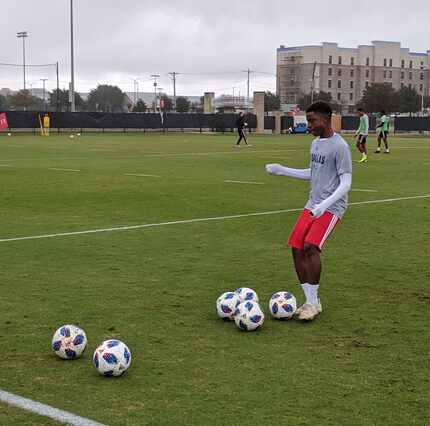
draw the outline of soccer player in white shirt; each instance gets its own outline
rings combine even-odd
[[[312,143],[310,155],[310,167],[306,169],[293,169],[277,164],[266,164],[266,170],[270,175],[287,176],[310,181],[310,197],[303,211],[297,221],[289,239],[288,243],[291,247],[296,271],[307,301],[296,311],[298,319],[307,321],[312,320],[323,311],[318,294],[321,272],[321,261],[320,254],[324,244],[346,211],[348,200],[347,195],[351,187],[352,173],[352,166],[350,148],[344,139],[332,130],[331,121],[332,111],[329,105],[323,102],[315,102],[306,111],[309,130],[316,138]]]

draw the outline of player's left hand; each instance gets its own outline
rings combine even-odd
[[[322,216],[325,213],[326,209],[319,205],[316,205],[311,211],[312,216],[316,218],[318,218]]]

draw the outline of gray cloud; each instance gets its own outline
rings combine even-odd
[[[149,73],[161,74],[160,85],[171,93],[171,81],[166,74],[170,71],[195,74],[183,74],[178,77],[178,92],[184,94],[199,94],[206,90],[231,92],[233,86],[244,93],[246,75],[240,72],[249,67],[254,70],[275,73],[276,48],[281,44],[290,45],[315,44],[325,41],[335,41],[346,47],[353,47],[376,39],[401,41],[403,46],[419,51],[430,49],[428,24],[430,16],[430,8],[425,0],[413,0],[396,4],[363,0],[359,2],[335,0],[328,2],[312,0],[300,3],[283,0],[253,0],[249,2],[234,0],[219,0],[215,2],[188,0],[177,1],[165,0],[160,2],[129,0],[75,0],[75,45],[77,90],[88,90],[99,82],[117,83],[125,90],[131,91],[133,86],[132,78],[140,78],[140,90],[152,90]],[[62,86],[66,86],[69,76],[69,0],[14,0],[1,5],[6,24],[0,27],[2,44],[0,62],[21,62],[21,46],[15,35],[16,31],[27,30],[30,36],[27,40],[27,61],[33,63],[60,62]],[[0,86],[22,87],[21,70],[0,67]],[[252,80],[252,90],[274,89],[275,79],[269,75],[255,74]],[[36,86],[43,73],[49,80],[48,85],[53,85],[53,71],[31,69],[28,76]]]

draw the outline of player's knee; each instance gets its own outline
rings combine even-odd
[[[304,246],[304,252],[305,252],[307,256],[311,256],[315,254],[319,254],[319,249],[316,245],[308,243],[305,243]]]

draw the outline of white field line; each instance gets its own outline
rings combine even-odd
[[[69,236],[100,233],[149,228],[159,227],[163,226],[195,223],[204,222],[225,220],[278,214],[302,211],[304,208],[295,208],[291,209],[277,210],[261,212],[224,216],[200,218],[193,219],[154,223],[106,228],[69,232],[31,236],[6,238],[0,239],[0,243],[25,240],[31,240],[62,237]],[[395,198],[365,201],[349,203],[349,206],[354,206],[372,204],[378,204],[409,200],[430,198],[430,194],[423,195]]]
[[[260,182],[244,181],[228,180],[224,180],[225,183],[231,183],[244,184],[259,185],[263,185],[265,184]]]
[[[158,175],[146,174],[129,173],[125,173],[124,176],[128,176],[143,177],[151,177],[160,178],[162,177]]]
[[[77,169],[73,169],[57,168],[49,168],[49,170],[59,171],[72,172],[79,172],[82,170]]]
[[[11,167],[11,165],[3,164],[1,164],[0,167]]]
[[[8,404],[39,415],[51,418],[65,424],[76,426],[104,426],[102,423],[96,422],[86,418],[81,417],[65,411],[25,398],[19,396],[2,390],[0,390],[0,401]]]
[[[378,192],[377,190],[365,189],[351,189],[351,192],[374,192],[374,193]]]
[[[193,156],[201,156],[220,155],[224,154],[237,155],[243,155],[244,151],[247,154],[271,153],[275,154],[281,152],[295,152],[300,151],[307,152],[306,150],[290,149],[282,149],[280,150],[267,150],[239,151],[225,151],[203,152],[198,152],[178,153],[162,154],[164,153],[156,154],[142,154],[142,157],[160,157]],[[130,156],[126,158],[131,158]]]

